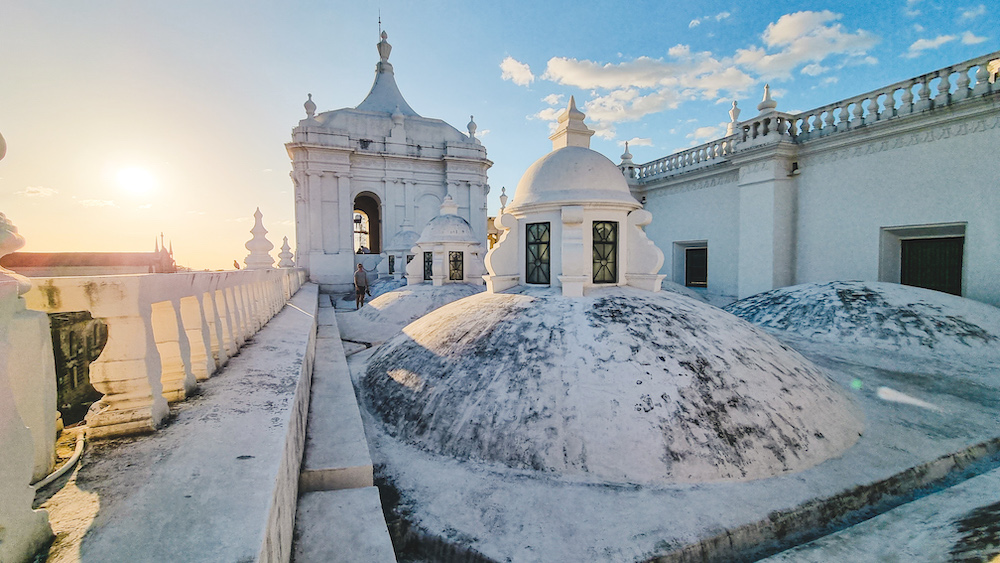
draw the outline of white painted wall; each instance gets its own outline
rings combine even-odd
[[[684,183],[661,189],[646,192],[647,201],[644,207],[653,214],[653,222],[646,227],[647,236],[665,253],[665,259],[661,272],[666,275],[668,280],[684,283],[683,261],[676,265],[675,254],[678,250],[675,242],[708,241],[708,286],[706,290],[694,289],[712,298],[735,299],[738,290],[739,226],[739,194],[736,177],[730,170],[715,176],[715,180],[723,183],[708,187],[696,187],[700,183],[704,183],[704,177],[700,176],[689,185]]]

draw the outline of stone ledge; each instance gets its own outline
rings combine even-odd
[[[368,487],[373,485],[373,466],[363,426],[333,308],[321,308],[319,312],[316,363],[313,373],[312,390],[306,433],[306,442],[299,487],[302,492]]]
[[[380,496],[377,487],[366,487],[356,489],[337,491],[322,491],[307,493],[300,497],[295,529],[297,539],[292,560],[298,563],[320,562],[325,563],[348,562],[396,562],[394,551],[382,512]]]

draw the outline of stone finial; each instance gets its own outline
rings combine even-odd
[[[738,127],[739,120],[739,116],[741,112],[737,105],[737,101],[734,100],[732,103],[732,107],[729,113],[731,120],[727,127],[727,136],[733,135],[737,131]]]
[[[304,104],[305,111],[308,119],[312,119],[314,116],[317,108],[316,104],[312,100],[312,96],[309,92],[307,101]]]
[[[268,231],[262,226],[262,214],[258,207],[254,213],[255,223],[254,227],[249,231],[254,235],[244,246],[251,252],[244,260],[247,269],[268,269],[273,267],[274,261],[268,252],[275,247],[265,236]]]
[[[405,117],[401,111],[399,105],[397,104],[391,116],[392,121],[395,127],[396,126],[404,125],[403,124]]]
[[[584,123],[585,114],[576,107],[575,96],[571,96],[567,109],[558,117],[558,124],[555,131],[549,138],[553,143],[553,150],[569,146],[589,148],[590,138],[595,132],[587,127]]]
[[[771,97],[770,89],[769,84],[765,84],[763,97],[762,101],[758,104],[757,109],[762,113],[776,108],[777,104]]]
[[[471,141],[475,142],[477,141],[476,136],[477,125],[474,121],[474,116],[470,115],[470,122],[466,125],[469,132],[469,136]]]
[[[0,211],[0,258],[21,248],[25,245],[25,240],[22,235],[18,234],[17,227]],[[18,295],[22,295],[31,289],[31,282],[25,277],[10,270],[0,267],[0,280],[7,278],[17,282],[18,286]]]
[[[283,244],[281,248],[281,251],[278,255],[279,259],[278,268],[291,268],[295,266],[293,259],[293,255],[290,250],[291,250],[288,242],[288,238],[286,235],[283,239]]]
[[[506,190],[503,186],[499,198],[501,205],[500,210],[502,214],[506,206],[508,200],[508,196],[506,194]]]
[[[450,195],[447,195],[444,199],[440,207],[440,215],[458,215],[458,206]]]
[[[625,143],[625,150],[621,157],[621,165],[629,164],[633,164],[632,160],[633,156],[629,151],[629,144],[627,140]]]
[[[387,41],[387,34],[384,30],[381,33],[381,41],[377,45],[377,49],[379,53],[382,62],[387,62],[389,58],[391,51],[392,47]]]

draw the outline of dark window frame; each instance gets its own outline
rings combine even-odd
[[[612,221],[593,221],[592,226],[592,260],[593,264],[592,279],[594,284],[618,284],[618,251],[619,247],[618,240],[618,222]]]
[[[708,246],[684,247],[684,285],[688,287],[707,288],[708,274]],[[698,262],[692,265],[692,256],[696,256],[698,261]],[[703,257],[698,257],[697,256],[703,253]]]
[[[433,279],[433,252],[427,252],[426,250],[423,254],[423,258],[424,262],[423,267],[424,281],[429,281]]]
[[[449,281],[464,281],[464,251],[449,251]]]
[[[530,284],[551,285],[551,224],[547,222],[525,224],[525,282]]]

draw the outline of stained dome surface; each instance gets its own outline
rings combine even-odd
[[[475,295],[444,306],[410,324],[376,351],[361,381],[366,406],[396,438],[438,454],[593,481],[644,484],[756,479],[804,469],[843,452],[856,441],[863,426],[852,403],[818,368],[759,329],[719,309],[674,293],[653,293],[625,287],[597,290],[582,298],[567,298],[550,288],[525,288],[509,293]]]

